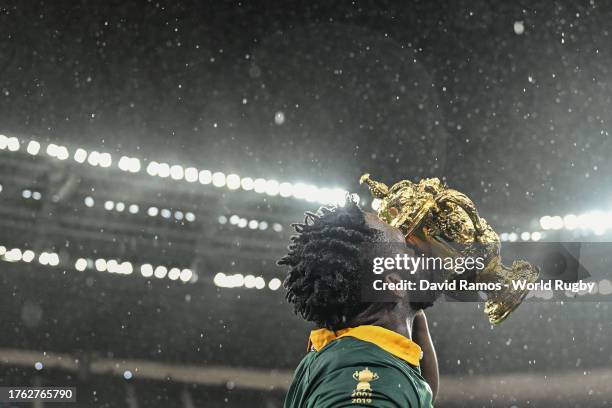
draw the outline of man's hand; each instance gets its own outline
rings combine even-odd
[[[432,391],[433,396],[432,401],[435,401],[439,386],[439,375],[437,358],[431,337],[428,328],[427,319],[423,310],[419,310],[416,314],[413,321],[412,332],[413,341],[415,341],[421,348],[423,352],[423,356],[420,365],[422,375],[429,385]]]

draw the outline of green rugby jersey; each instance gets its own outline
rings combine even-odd
[[[421,348],[409,339],[397,333],[378,326],[365,325],[333,332],[325,329],[311,331],[309,351],[297,368],[285,401],[284,408],[329,408],[352,407],[409,408],[432,407],[432,391],[421,375],[418,366],[421,355]]]

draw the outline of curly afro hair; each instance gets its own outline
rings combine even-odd
[[[289,266],[288,274],[284,282],[287,300],[293,304],[294,312],[302,316],[305,320],[314,322],[321,327],[332,329],[340,327],[368,305],[360,301],[360,273],[368,267],[367,262],[360,254],[360,245],[377,239],[380,233],[367,225],[364,213],[354,201],[348,199],[344,207],[321,207],[316,213],[306,212],[304,222],[291,225],[297,233],[291,237],[287,255],[280,259],[276,264]]]

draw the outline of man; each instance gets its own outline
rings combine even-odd
[[[396,302],[368,303],[360,301],[360,279],[362,272],[371,267],[361,254],[360,246],[378,242],[405,243],[401,232],[380,220],[375,214],[364,212],[350,199],[344,207],[322,208],[316,213],[307,212],[304,223],[292,224],[298,234],[292,236],[287,255],[277,262],[289,268],[284,284],[289,302],[293,304],[294,311],[308,321],[313,322],[320,328],[311,332],[306,355],[297,368],[285,402],[285,408],[321,408],[352,407],[410,408],[431,407],[438,389],[438,365],[423,309],[431,304],[411,302],[404,292],[396,292]],[[392,282],[396,277],[389,275],[384,278]],[[407,253],[414,254],[406,245]]]

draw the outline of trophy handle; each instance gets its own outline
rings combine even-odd
[[[450,189],[436,197],[436,204],[440,204],[444,205],[450,202],[462,208],[470,218],[474,226],[475,231],[474,236],[475,241],[485,232],[480,220],[478,212],[472,201],[464,194],[458,191]]]
[[[424,204],[414,216],[410,218],[405,214],[401,217],[396,218],[390,225],[403,229],[404,236],[409,236],[416,232],[419,226],[421,226],[422,222],[432,209],[436,207],[437,204],[433,201],[429,201],[428,203]]]

